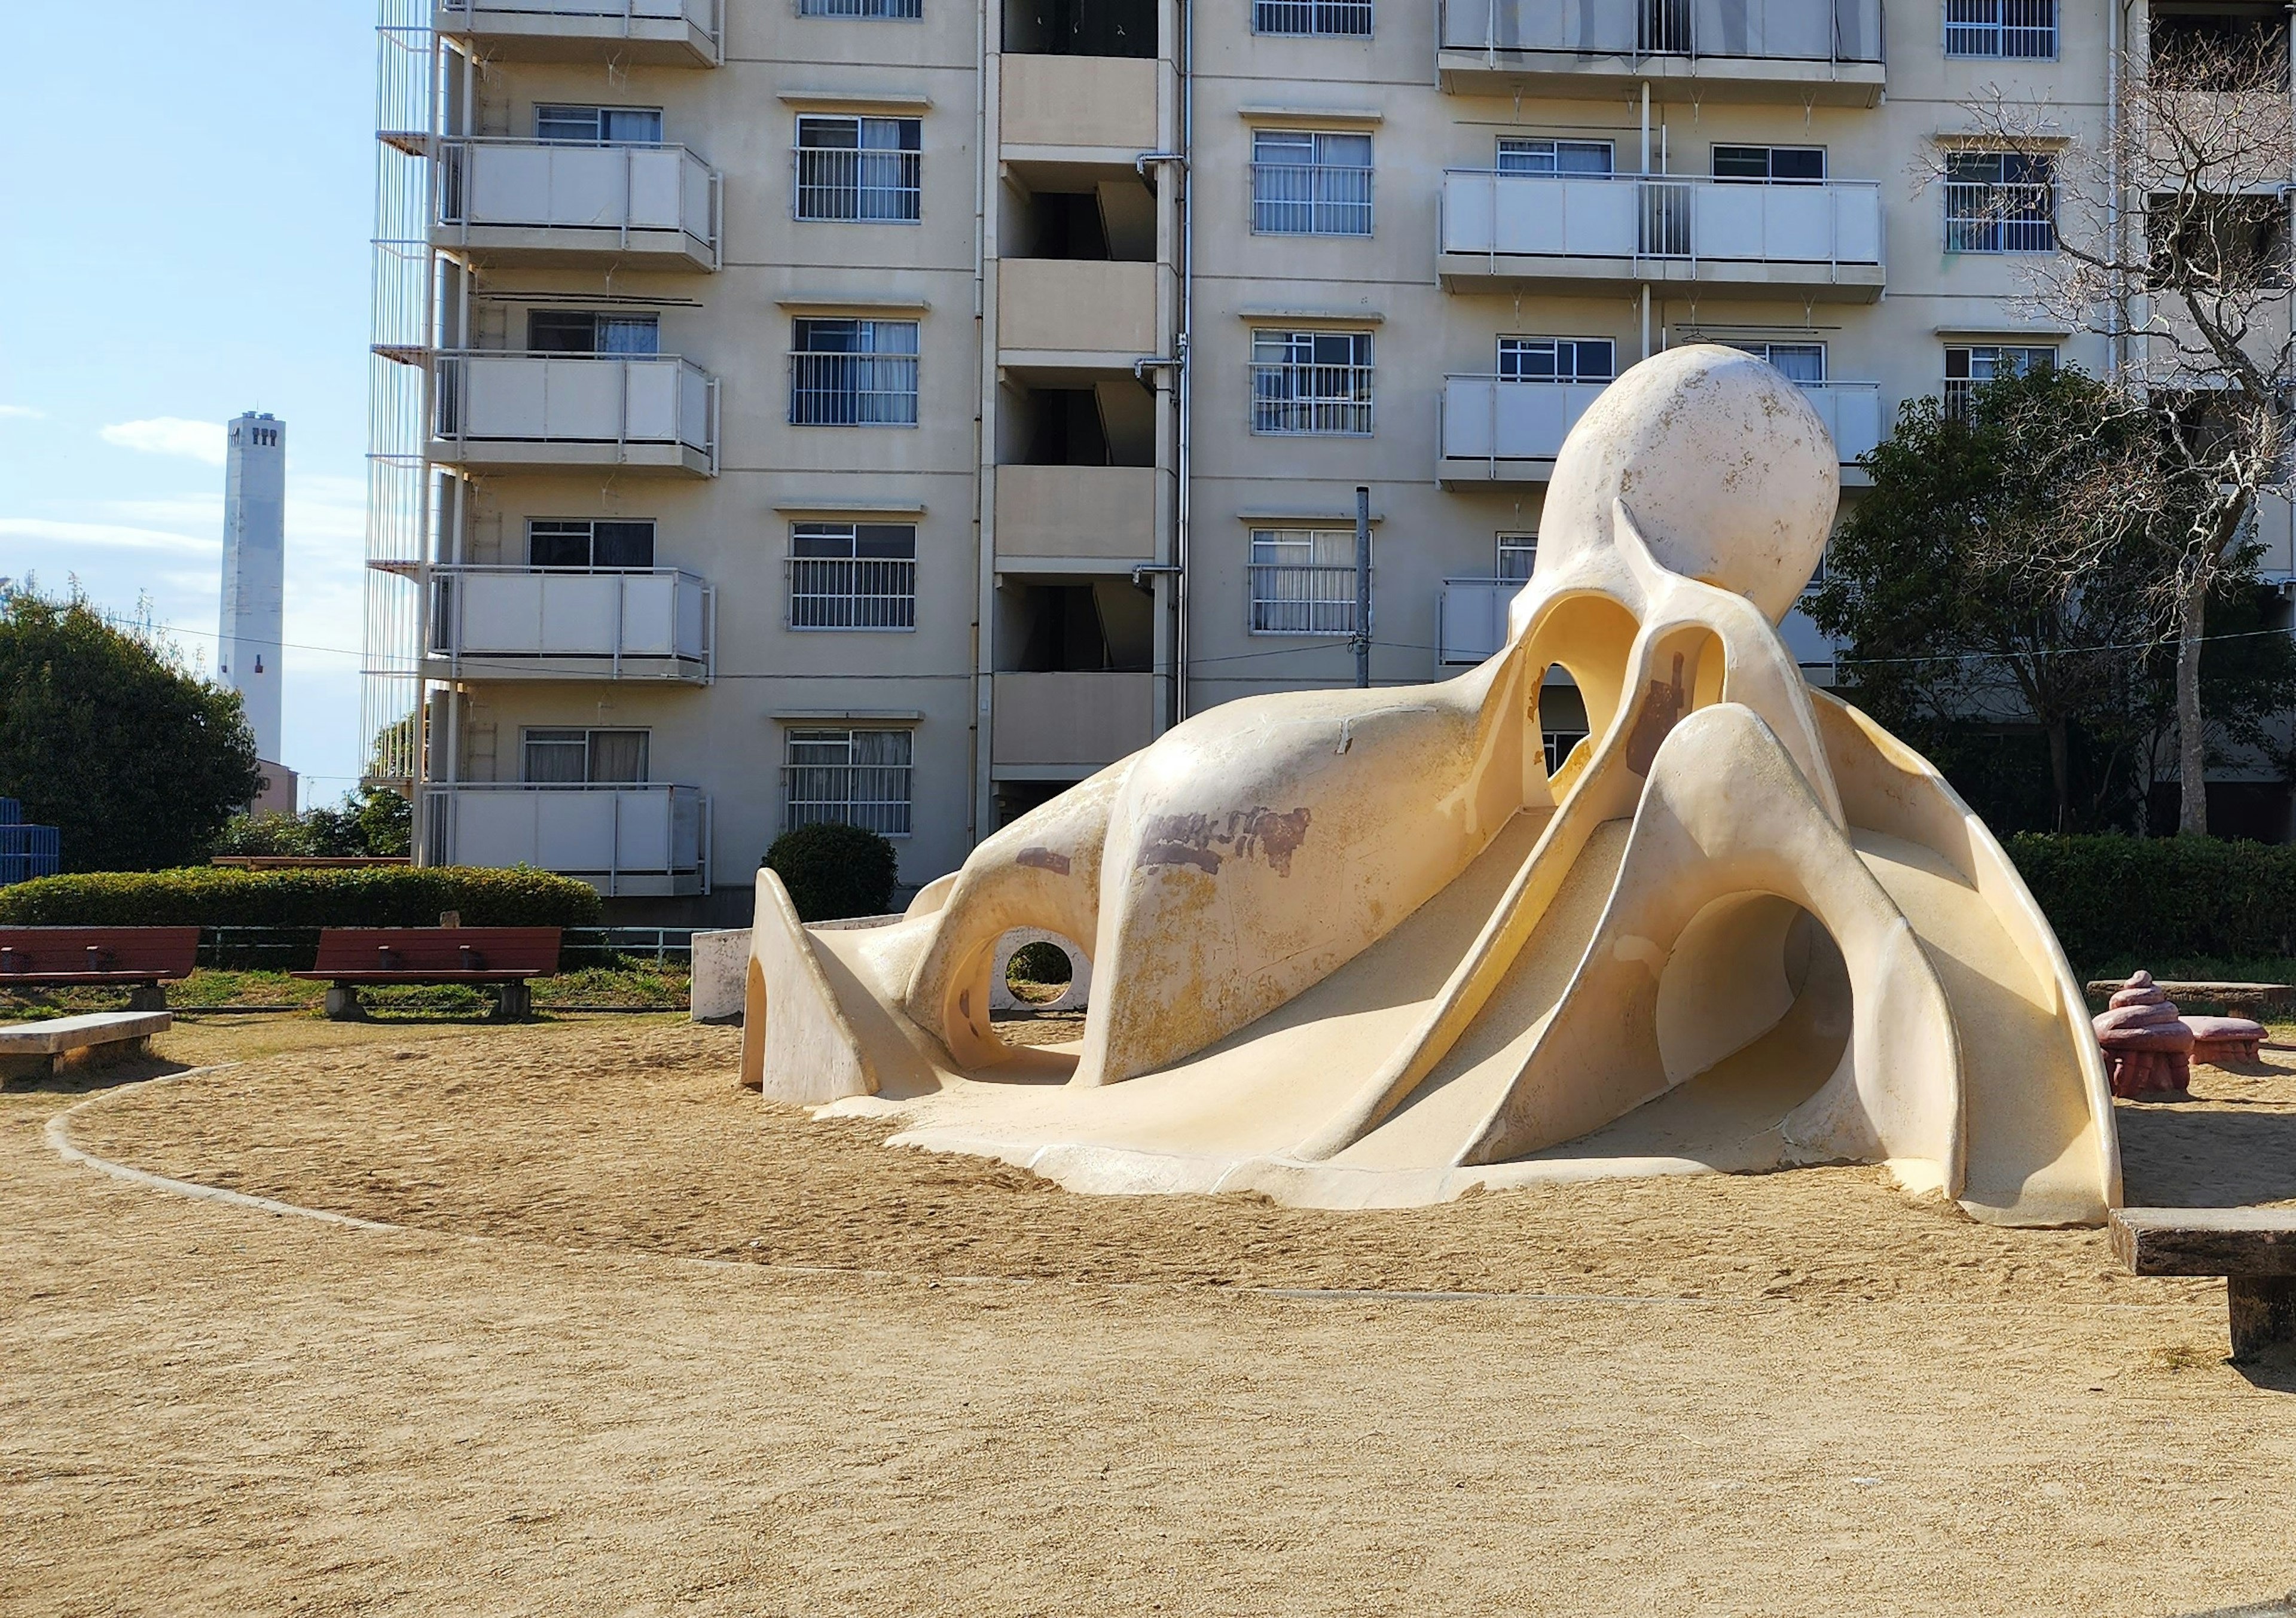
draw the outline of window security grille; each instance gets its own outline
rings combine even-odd
[[[797,14],[802,17],[852,18],[878,20],[919,20],[922,16],[922,0],[798,0]]]
[[[1254,134],[1252,230],[1257,234],[1356,236],[1373,235],[1373,147],[1370,135],[1262,130]]]
[[[1587,737],[1584,731],[1542,731],[1542,739],[1546,771],[1550,777],[1558,773],[1572,751]]]
[[[1251,533],[1249,573],[1250,634],[1349,636],[1356,632],[1355,534],[1349,530],[1256,530]]]
[[[918,222],[921,218],[921,122],[920,119],[800,116],[797,120],[795,218],[808,222]]]
[[[1608,382],[1615,376],[1615,345],[1611,340],[1502,336],[1497,342],[1497,375],[1504,381]]]
[[[801,317],[792,321],[791,420],[791,424],[840,426],[914,426],[918,420],[919,324],[915,322]]]
[[[1948,155],[1946,186],[1946,249],[1955,252],[2038,253],[2055,251],[2054,166],[2047,157],[2008,152],[1956,152]]]
[[[551,144],[660,144],[664,135],[661,109],[560,104],[540,104],[535,110],[536,139]]]
[[[1533,534],[1514,534],[1500,533],[1496,539],[1496,578],[1509,582],[1529,579],[1534,570],[1537,549],[1537,536]]]
[[[1268,434],[1370,435],[1374,430],[1373,340],[1370,333],[1302,331],[1257,331],[1253,333],[1251,431]]]
[[[1638,15],[1638,50],[1652,53],[1686,53],[1692,50],[1693,30],[1690,0],[1642,0]]]
[[[1753,341],[1729,345],[1764,359],[1798,384],[1817,384],[1824,382],[1826,372],[1826,349],[1824,343]]]
[[[567,729],[526,729],[522,735],[522,780],[530,784],[642,784],[649,778],[650,731],[639,729],[570,728]]]
[[[1255,33],[1301,37],[1369,37],[1373,33],[1374,12],[1372,0],[1254,0],[1251,26]]]
[[[2057,53],[2056,0],[1945,0],[1945,52],[1949,56],[2030,60],[2054,58]]]
[[[2054,369],[2059,353],[2054,346],[1972,345],[1945,348],[1944,405],[1948,417],[1965,420],[1972,391],[1978,386],[2001,377],[2028,374],[2033,371]]]
[[[793,523],[791,532],[790,583],[790,625],[798,629],[913,629],[915,625],[916,530],[913,524]]]
[[[1496,167],[1499,172],[1555,175],[1611,175],[1614,170],[1614,144],[1606,140],[1589,140],[1499,137],[1496,145]]]
[[[1718,179],[1791,182],[1821,182],[1826,177],[1826,154],[1823,147],[1738,145],[1716,144],[1712,152],[1712,174]]]
[[[654,566],[656,524],[652,521],[604,521],[580,519],[532,519],[528,523],[528,563],[536,569],[617,570],[647,570]]]
[[[908,835],[912,820],[912,732],[906,730],[808,729],[789,731],[786,737],[783,780],[785,830],[824,822],[851,825],[890,837]]]

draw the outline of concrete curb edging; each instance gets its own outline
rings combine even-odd
[[[86,1098],[48,1118],[44,1129],[44,1140],[64,1162],[127,1182],[199,1200],[209,1201],[281,1216],[294,1216],[363,1230],[398,1234],[406,1228],[165,1177],[100,1158],[78,1147],[70,1140],[69,1123],[73,1117],[114,1097],[223,1072],[239,1064],[217,1064],[123,1085]]]

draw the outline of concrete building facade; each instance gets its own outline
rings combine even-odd
[[[2109,364],[2099,340],[2018,317],[2022,266],[2052,245],[2049,179],[1969,144],[1965,102],[1991,87],[2049,109],[2073,139],[2111,118],[2112,52],[2142,45],[2148,8],[2087,0],[387,0],[376,374],[378,496],[369,654],[378,772],[415,790],[422,858],[570,870],[664,920],[745,913],[756,862],[780,831],[814,818],[848,818],[895,838],[906,883],[939,876],[1001,823],[1214,702],[1352,678],[1359,628],[1378,684],[1435,679],[1496,651],[1562,436],[1606,381],[1650,351],[1698,338],[1754,347],[1806,385],[1849,461],[1885,433],[1900,405],[2032,363]],[[1355,621],[1357,488],[1372,491],[1373,619]],[[1788,632],[1821,678],[1833,653],[1798,616]],[[1576,694],[1559,691],[1546,725],[1567,746]],[[2283,507],[2267,565],[2292,568]]]

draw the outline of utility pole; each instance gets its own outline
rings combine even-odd
[[[1371,683],[1371,547],[1368,487],[1359,486],[1356,491],[1356,603],[1355,627],[1356,687],[1367,689]]]

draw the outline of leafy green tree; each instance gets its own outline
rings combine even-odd
[[[408,799],[387,788],[369,785],[345,798],[338,806],[317,806],[299,814],[275,812],[235,817],[225,829],[214,850],[218,854],[308,858],[398,857],[407,855],[411,846],[412,810]]]
[[[1891,435],[1863,461],[1874,485],[1849,511],[1829,545],[1825,580],[1804,605],[1821,629],[1849,643],[1841,667],[1845,694],[1929,753],[1988,817],[2062,831],[2143,822],[2144,793],[2174,728],[2180,539],[2190,522],[2152,423],[2103,384],[2073,368],[2003,379],[1975,389],[1956,414],[1931,398],[1907,402]],[[2262,719],[2296,696],[2296,659],[2284,637],[2253,637],[2216,659],[2218,747],[2263,743]],[[2214,587],[2227,604],[2255,593],[2254,550],[2228,559]],[[2017,733],[2038,735],[2040,755],[2025,787]]]
[[[157,869],[201,862],[227,821],[253,798],[260,781],[255,748],[238,696],[196,677],[173,645],[151,633],[118,628],[78,593],[61,602],[24,588],[0,598],[0,793],[20,799],[30,820],[61,827],[63,866],[69,871]]]

